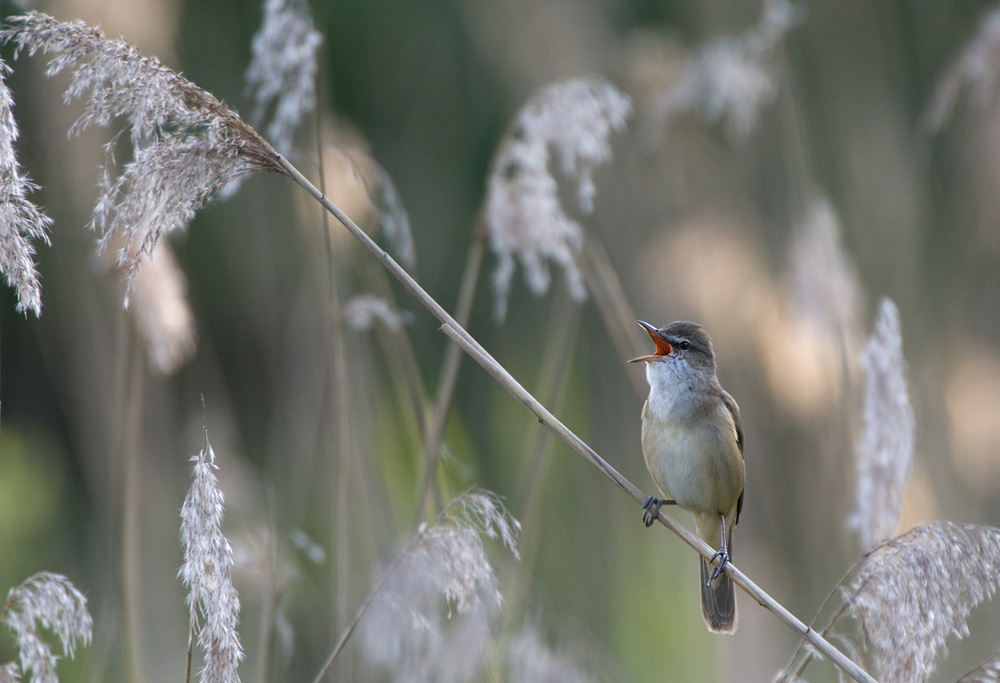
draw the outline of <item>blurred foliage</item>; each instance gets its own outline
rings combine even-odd
[[[889,295],[899,306],[917,425],[917,464],[904,504],[901,530],[931,518],[1000,525],[1000,218],[994,199],[1000,177],[997,98],[980,107],[966,99],[936,136],[922,124],[935,87],[992,2],[804,2],[778,53],[776,99],[762,105],[757,128],[739,139],[692,116],[669,122],[654,146],[642,135],[653,87],[707,40],[743,32],[759,18],[756,3],[628,0],[362,0],[310,3],[324,42],[319,95],[335,131],[330,147],[359,139],[391,176],[408,211],[416,242],[418,281],[450,311],[477,226],[491,156],[517,108],[541,85],[590,73],[601,73],[632,96],[637,110],[628,133],[615,138],[615,160],[596,172],[596,212],[576,217],[605,248],[637,316],[658,324],[685,318],[700,320],[714,336],[722,382],[742,406],[749,482],[733,561],[807,623],[860,552],[848,531],[861,412],[858,360],[878,297]],[[260,673],[260,587],[244,578],[244,680],[311,680],[383,567],[407,542],[419,522],[472,484],[497,492],[523,524],[519,565],[492,546],[511,625],[538,619],[553,643],[577,641],[607,680],[767,680],[792,657],[796,637],[743,595],[736,637],[711,637],[701,625],[693,554],[671,535],[641,527],[639,509],[560,444],[550,444],[536,420],[467,358],[461,369],[431,507],[418,513],[424,469],[419,415],[430,410],[447,340],[436,322],[334,225],[328,254],[319,210],[283,177],[251,177],[234,198],[213,202],[173,244],[184,269],[199,340],[197,356],[173,378],[150,374],[121,302],[122,283],[92,256],[94,236],[83,231],[93,199],[101,135],[65,140],[78,108],[62,106],[60,84],[44,79],[42,60],[20,57],[9,80],[21,129],[20,163],[44,189],[32,197],[55,219],[51,248],[40,248],[43,316],[17,316],[10,290],[0,292],[2,407],[0,454],[0,590],[42,569],[66,573],[88,597],[95,620],[95,643],[61,680],[127,680],[140,669],[153,681],[179,678],[187,636],[177,515],[207,420],[227,501],[227,535],[272,528],[283,544],[299,529],[326,552],[318,564],[293,549],[297,577],[283,603],[295,640]],[[644,395],[590,299],[566,344],[570,370],[564,386],[546,379],[545,348],[568,301],[557,273],[548,297],[536,298],[515,279],[507,322],[494,322],[488,253],[468,329],[530,390],[640,489],[653,490],[640,455],[639,417]],[[62,19],[82,18],[129,39],[245,114],[252,110],[242,82],[261,7],[258,1],[52,0],[35,6]],[[839,219],[839,238],[862,291],[855,330],[809,328],[809,312],[798,309],[792,243],[817,191],[825,194]],[[403,331],[356,331],[339,326],[335,313],[354,294],[374,291],[414,314]],[[970,639],[954,644],[939,680],[953,679],[991,652],[1000,636],[1000,613],[989,603],[972,616]],[[138,663],[122,650],[125,561],[137,572]],[[122,552],[125,471],[139,480],[138,554]],[[336,680],[368,680],[359,653],[350,650],[334,671]],[[308,129],[295,162],[315,175],[316,160]],[[809,680],[834,680],[834,672],[814,663]],[[419,378],[425,395],[414,397],[403,376]],[[356,220],[377,231],[372,213],[361,209]],[[640,351],[648,341],[638,327],[628,332]],[[133,461],[125,444],[135,432],[140,446]]]

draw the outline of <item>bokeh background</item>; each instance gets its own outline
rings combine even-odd
[[[450,310],[476,233],[491,159],[512,117],[537,88],[568,78],[599,73],[632,97],[635,113],[613,143],[615,159],[597,170],[595,212],[572,214],[603,249],[634,315],[659,325],[675,319],[699,320],[714,336],[721,380],[743,408],[748,480],[734,563],[807,623],[861,552],[847,522],[854,508],[856,446],[863,426],[861,354],[879,298],[889,296],[899,308],[917,430],[916,463],[905,495],[900,531],[932,518],[997,526],[1000,514],[1000,99],[963,96],[938,131],[927,124],[934,93],[994,2],[803,2],[766,61],[774,92],[749,103],[757,118],[746,130],[689,113],[662,119],[653,105],[698,51],[724,37],[738,39],[761,21],[760,3],[729,0],[324,0],[310,3],[323,42],[319,73],[320,129],[329,154],[330,195],[374,233],[376,216],[339,150],[366,148],[391,177],[412,224],[418,282]],[[240,553],[266,546],[268,559],[235,574],[243,603],[244,680],[311,680],[384,566],[447,499],[474,485],[497,492],[523,524],[520,563],[499,545],[489,546],[506,600],[503,633],[531,623],[543,641],[599,680],[769,680],[791,657],[798,640],[772,616],[741,595],[740,629],[733,638],[709,636],[700,619],[694,554],[663,528],[643,529],[638,507],[562,444],[552,443],[536,420],[471,361],[464,361],[448,419],[436,493],[418,513],[425,467],[419,427],[436,387],[446,342],[437,322],[334,224],[332,277],[320,211],[287,178],[250,177],[233,197],[209,205],[170,246],[185,277],[197,349],[172,375],[158,373],[122,302],[123,282],[95,252],[89,221],[106,130],[67,140],[65,132],[82,110],[61,103],[64,80],[43,77],[44,62],[4,51],[21,132],[19,162],[43,189],[32,197],[54,220],[51,246],[38,249],[44,311],[39,319],[17,315],[12,289],[0,288],[0,590],[44,569],[64,573],[88,596],[95,621],[94,643],[60,668],[63,681],[179,680],[187,637],[178,514],[206,423],[227,499],[226,532]],[[640,328],[610,321],[593,301],[573,303],[557,271],[547,296],[535,297],[517,276],[504,322],[495,321],[487,253],[468,328],[521,382],[631,481],[652,493],[639,445],[643,369],[624,363],[650,344]],[[79,18],[129,40],[245,114],[252,110],[243,79],[262,8],[257,0],[53,0],[32,6],[65,20]],[[954,642],[937,678],[950,681],[998,649],[1000,613],[989,603],[972,614],[970,638]],[[405,329],[358,330],[340,323],[344,307],[359,294],[376,294],[408,314]],[[335,680],[386,680],[353,644],[334,670]],[[301,133],[295,163],[315,174],[314,129]],[[834,680],[835,671],[814,663],[809,680]],[[14,652],[7,634],[0,638],[2,661]],[[4,16],[25,9],[3,0]],[[274,649],[264,672],[261,648]]]

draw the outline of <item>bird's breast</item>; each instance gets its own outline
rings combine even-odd
[[[675,401],[657,402],[652,394],[643,409],[642,445],[646,464],[655,482],[666,497],[674,499],[682,508],[707,513],[727,513],[733,509],[744,487],[744,468],[742,455],[737,443],[735,423],[732,416],[721,401],[701,406],[701,410],[679,410]]]

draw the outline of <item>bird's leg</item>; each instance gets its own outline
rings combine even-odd
[[[711,565],[718,557],[719,561],[718,566],[713,569],[706,583],[706,588],[722,573],[725,567],[729,562],[729,557],[727,549],[726,539],[725,516],[720,513],[721,527],[721,547],[712,557],[709,561]]]
[[[668,499],[659,499],[653,496],[649,496],[642,507],[643,511],[642,519],[646,527],[650,527],[658,516],[660,509],[663,505],[675,505],[676,501]]]

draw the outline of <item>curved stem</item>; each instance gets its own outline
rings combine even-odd
[[[418,524],[422,521],[436,474],[436,469],[442,445],[444,427],[451,405],[457,380],[459,367],[462,357],[461,348],[457,343],[451,342],[447,346],[437,387],[437,393],[425,434],[423,447],[426,461],[426,467],[415,519]],[[479,228],[470,248],[460,286],[455,316],[458,323],[465,328],[468,324],[485,249],[485,232]]]
[[[640,505],[645,502],[646,496],[601,457],[539,402],[474,338],[388,254],[282,156],[278,154],[277,163],[347,228],[401,283],[426,308],[442,323],[442,330],[506,389],[536,416],[542,424]],[[788,626],[808,640],[816,649],[860,683],[876,683],[874,679],[859,666],[767,594],[731,563],[727,563],[724,572],[741,588]],[[707,559],[713,558],[716,550],[666,515],[658,513],[657,519],[686,543]]]

